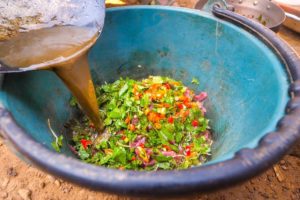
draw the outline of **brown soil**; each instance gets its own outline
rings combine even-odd
[[[22,161],[9,151],[0,139],[0,200],[47,200],[59,200],[63,199],[78,200],[94,200],[98,199],[109,200],[133,200],[135,199],[91,191],[64,181],[57,179]],[[208,194],[196,195],[186,198],[180,199],[199,200],[227,200],[238,199],[242,200],[247,199],[254,200],[266,199],[295,200],[300,199],[300,158],[288,155],[272,168],[258,177],[239,185],[225,190]],[[293,33],[285,29],[279,35],[287,40],[300,54],[299,35]],[[178,5],[189,7],[193,7],[195,0],[178,0]]]

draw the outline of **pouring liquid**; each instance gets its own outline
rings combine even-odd
[[[65,84],[76,98],[86,114],[94,124],[97,131],[101,132],[103,128],[102,123],[100,119],[99,112],[93,81],[92,82],[87,56],[87,51],[95,42],[99,34],[95,29],[72,26],[56,26],[56,27],[34,30],[28,32],[20,33],[16,36],[8,40],[0,42],[0,60],[4,65],[9,67],[0,67],[0,72],[19,72],[39,69],[49,69],[54,71],[57,75]]]
[[[63,65],[59,67],[54,68],[55,73],[57,74],[69,89],[76,98],[78,102],[81,106],[89,118],[93,123],[97,131],[101,132],[104,128],[99,116],[99,110],[96,97],[94,86],[91,76],[89,68],[89,62],[88,64],[87,54],[84,54],[74,59],[74,62]]]

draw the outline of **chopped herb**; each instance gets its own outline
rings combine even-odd
[[[199,85],[200,83],[198,79],[194,77],[191,82],[192,83],[196,85]]]
[[[70,101],[70,106],[75,107],[77,104],[77,99],[76,101],[75,97],[72,97]]]
[[[261,14],[257,17],[257,21],[261,23],[262,25],[266,26],[267,24],[268,19],[265,18],[265,20],[262,14]]]
[[[61,147],[63,146],[62,140],[63,142],[63,135],[60,135],[56,140],[51,143],[51,145],[54,149],[55,151],[60,152],[61,151]]]
[[[55,139],[51,144],[51,145],[55,151],[60,152],[63,145],[63,135],[57,136],[57,135],[53,130],[51,126],[50,119],[48,119],[48,126],[50,130],[50,131],[54,137]]]
[[[138,170],[159,170],[184,169],[193,166],[202,164],[210,153],[210,148],[212,144],[209,128],[208,119],[205,118],[205,110],[203,103],[207,96],[206,92],[201,92],[196,95],[192,90],[185,86],[180,82],[167,77],[155,76],[151,76],[146,79],[139,81],[127,78],[118,80],[110,84],[106,84],[96,87],[96,93],[98,102],[101,112],[104,116],[105,131],[99,135],[86,116],[76,121],[71,127],[73,135],[74,148],[79,158],[87,162],[112,168]],[[198,85],[199,81],[193,77],[192,83]]]
[[[260,23],[261,22],[263,18],[262,15],[263,14],[260,14],[257,19]]]

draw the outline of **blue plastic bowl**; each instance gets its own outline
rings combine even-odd
[[[184,194],[218,188],[245,180],[263,171],[280,159],[299,136],[299,115],[298,102],[299,86],[298,82],[299,71],[295,66],[299,61],[292,51],[273,34],[266,30],[264,38],[253,30],[249,31],[205,13],[188,9],[152,6],[152,7],[139,6],[107,9],[105,27],[101,37],[89,53],[92,74],[96,83],[112,82],[120,77],[143,78],[149,75],[165,75],[178,80],[198,91],[206,90],[209,96],[206,106],[214,135],[214,141],[211,160],[202,166],[180,171],[162,171],[152,172],[122,171],[90,165],[75,159],[65,143],[62,155],[54,152],[50,145],[54,139],[47,125],[47,119],[51,120],[53,129],[58,133],[62,133],[64,124],[75,115],[69,104],[70,93],[52,71],[35,71],[18,74],[5,74],[0,94],[1,110],[0,124],[3,136],[8,144],[24,159],[35,164],[42,169],[54,175],[93,189],[127,195],[169,195]],[[200,86],[191,85],[191,81],[194,76],[200,80]],[[290,59],[281,53],[282,48],[290,55]],[[274,39],[267,40],[269,34]],[[293,87],[288,91],[291,82]],[[281,118],[280,126],[276,127]]]

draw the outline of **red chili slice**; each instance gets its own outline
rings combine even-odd
[[[199,123],[198,122],[197,120],[193,120],[192,122],[192,126],[197,127]]]
[[[167,89],[171,89],[171,87],[169,83],[165,83],[164,85]]]
[[[186,146],[186,154],[187,156],[191,156],[191,148],[188,144],[188,146]]]
[[[169,124],[170,123],[173,123],[174,121],[174,119],[171,115],[168,119]]]
[[[176,106],[180,109],[183,109],[183,104],[179,103],[181,104],[179,104]]]
[[[91,145],[92,143],[92,141],[91,140],[81,139],[81,141],[80,141],[84,149],[87,149],[88,145]]]
[[[95,127],[93,123],[91,123],[90,122],[89,127],[94,129]]]

